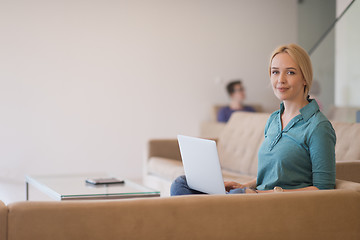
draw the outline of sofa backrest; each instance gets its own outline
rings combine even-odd
[[[351,123],[337,122],[333,122],[332,124],[336,133],[337,141],[335,149],[336,155],[336,161],[349,161],[360,160],[360,123]]]
[[[5,204],[1,201],[0,202],[0,240],[6,240],[7,238],[7,225],[8,209]]]
[[[266,122],[270,115],[265,113],[257,113],[235,112],[231,117],[219,137],[218,144],[218,150],[222,168],[226,170],[248,175],[252,176],[256,176],[257,172],[257,156],[259,147],[260,147],[264,137],[264,130]],[[344,161],[349,161],[360,160],[360,123],[352,123],[334,122],[332,124],[336,133],[337,141],[335,149],[337,162]]]
[[[265,113],[234,112],[219,137],[217,145],[222,169],[252,176],[256,176],[257,172],[257,154],[264,137],[264,130],[266,122],[270,115]]]

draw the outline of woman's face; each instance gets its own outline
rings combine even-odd
[[[274,93],[275,93],[276,97],[282,101],[286,100],[295,101],[300,101],[304,100],[304,87],[306,83],[301,72],[299,67],[287,53],[278,53],[273,59],[271,63],[271,77],[270,77]]]

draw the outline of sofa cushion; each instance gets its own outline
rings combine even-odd
[[[200,137],[202,138],[217,139],[225,127],[226,125],[225,123],[215,122],[202,122],[200,126]]]
[[[222,170],[223,177],[224,181],[234,181],[240,183],[245,183],[250,181],[257,177],[255,176],[251,176],[243,174],[241,174],[234,172],[226,170]]]
[[[259,149],[264,137],[264,130],[266,122],[269,117],[269,114],[259,113],[235,112],[232,115],[229,121],[225,127],[218,140],[218,150],[222,168],[231,171],[246,175],[255,176],[257,175],[257,161],[258,149]]]
[[[355,160],[357,161],[340,161],[336,162],[336,178],[338,179],[360,183],[360,160]]]
[[[151,157],[148,161],[147,165],[147,169],[148,173],[152,174],[167,180],[172,181],[177,177],[184,174],[183,166],[181,161],[179,161],[171,159],[158,157]]]
[[[352,182],[353,181],[348,181],[337,179],[336,180],[336,187],[334,187],[338,190],[351,190],[356,191],[360,193],[360,183]]]
[[[336,134],[337,140],[335,148],[336,156],[336,161],[349,161],[360,159],[360,123],[353,123],[333,122],[332,124],[334,128]]]
[[[1,201],[0,202],[0,240],[6,240],[7,238],[7,225],[8,209],[5,204]]]

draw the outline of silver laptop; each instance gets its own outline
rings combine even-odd
[[[178,134],[178,139],[182,160],[187,181],[190,188],[206,193],[211,194],[226,194],[222,173],[215,141],[179,135]]]

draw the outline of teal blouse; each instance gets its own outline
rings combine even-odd
[[[279,110],[273,113],[268,120],[265,127],[265,137],[258,153],[258,162],[257,189],[262,190],[268,190],[272,189],[276,186],[280,186],[284,189],[294,189],[314,186],[320,189],[335,189],[335,149],[336,137],[334,129],[328,119],[320,112],[319,107],[315,100],[309,98],[309,103],[304,108],[300,109],[300,114],[293,118],[283,130],[280,117],[284,110],[284,106],[282,102]]]

